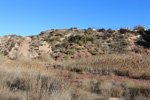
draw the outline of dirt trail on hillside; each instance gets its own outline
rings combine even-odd
[[[21,54],[26,57],[28,56],[29,44],[31,42],[31,38],[30,37],[26,37],[25,40],[24,40],[20,50],[20,54]]]

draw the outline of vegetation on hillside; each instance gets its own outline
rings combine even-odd
[[[4,36],[1,40],[0,49],[0,53],[4,55],[0,57],[0,100],[108,100],[113,98],[117,98],[119,100],[150,100],[150,86],[149,88],[150,80],[150,67],[150,56],[149,58],[150,50],[150,30],[146,30],[145,26],[139,26],[132,30],[128,28],[122,28],[118,30],[114,30],[110,29],[106,30],[103,28],[95,30],[96,29],[89,28],[85,30],[81,30],[76,28],[64,29],[60,30],[54,29],[41,32],[38,36],[22,37],[13,35],[11,36]]]

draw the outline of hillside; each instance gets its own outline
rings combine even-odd
[[[0,38],[0,100],[149,100],[150,98],[150,55],[149,57],[150,51],[150,31],[146,31],[142,30],[141,31],[133,30],[122,29],[118,30],[106,30],[102,29],[94,30],[90,28],[86,30],[82,30],[74,28],[66,29],[42,31],[39,35],[25,37],[13,35],[5,36]]]
[[[94,30],[90,28],[86,30],[82,30],[74,28],[69,28],[71,29],[66,29],[54,30],[54,29],[46,31],[42,31],[39,35],[24,37],[13,35],[5,36],[0,38],[0,54],[7,56],[11,59],[15,59],[20,56],[24,56],[28,58],[37,58],[41,57],[42,54],[47,55],[56,60],[63,61],[61,60],[73,59],[86,58],[94,55],[111,54],[133,54],[150,53],[149,48],[148,48],[150,44],[145,39],[143,36],[144,35],[150,31],[141,32],[141,31],[128,30],[124,29],[118,30],[106,30],[102,29]]]

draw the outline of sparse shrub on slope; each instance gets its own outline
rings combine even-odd
[[[70,42],[79,43],[79,41],[83,41],[81,42],[86,43],[87,41],[85,36],[83,35],[77,35],[75,36],[71,36],[69,40]]]
[[[137,24],[134,28],[134,30],[143,31],[147,30],[146,29],[146,27],[144,26],[138,25],[137,27]]]
[[[81,46],[84,44],[82,43],[84,42],[80,41],[77,43]]]
[[[96,42],[93,37],[94,36],[88,35],[78,35],[74,36],[71,36],[69,40],[69,42],[78,43],[76,44],[82,45],[88,41],[90,41],[95,44]]]
[[[113,30],[109,28],[107,31],[109,33],[113,33],[114,31]]]
[[[71,49],[66,52],[68,55],[74,55],[75,53],[75,49]]]
[[[135,98],[133,99],[136,100],[138,99],[134,99],[137,98],[137,96],[140,97],[138,96],[146,97],[144,98],[149,97],[150,97],[150,87],[148,86],[138,86],[134,87],[131,87],[129,88],[130,92],[131,98]],[[148,98],[147,100],[149,100]]]
[[[39,35],[43,35],[44,34],[43,30]]]
[[[98,55],[98,52],[94,50],[93,51],[90,47],[88,50],[92,55]]]
[[[90,91],[96,93],[97,94],[101,94],[108,97],[108,98],[111,97],[121,97],[123,95],[124,91],[123,87],[122,87],[114,81],[112,80],[98,80],[92,79],[89,83],[88,85],[90,86],[88,87]]]
[[[93,34],[93,29],[91,28],[89,28],[86,30],[86,34],[90,35]]]
[[[105,32],[105,29],[103,28],[99,29],[98,28],[98,32]]]

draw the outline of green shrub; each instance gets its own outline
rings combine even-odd
[[[87,50],[93,55],[98,55],[98,52],[94,51],[90,48]]]
[[[79,47],[75,49],[80,50],[83,48]]]
[[[91,41],[94,45],[96,42],[93,37],[94,36],[88,35],[77,35],[75,36],[71,36],[69,40],[69,42],[78,43],[76,44],[82,45],[88,41]]]
[[[94,40],[91,42],[94,44],[96,44],[96,41]]]
[[[44,41],[49,41],[49,37],[47,35],[45,38],[44,36]]]
[[[50,36],[46,36],[45,38],[44,36],[44,41],[46,41],[50,43],[56,40],[54,39],[50,39]]]
[[[77,43],[80,39],[81,37],[81,35],[77,35],[75,36],[71,36],[69,40],[71,42]]]
[[[89,35],[93,34],[93,32],[92,28],[88,28],[86,31],[86,34],[90,34]]]
[[[55,31],[56,30],[51,29],[54,31],[50,32],[50,35],[45,37],[44,36],[44,41],[51,42],[55,40],[51,40],[50,37],[54,35]],[[44,32],[40,33],[43,34],[43,33]]]
[[[71,42],[73,42],[79,44],[81,43],[82,40],[82,43],[86,43],[86,41],[87,41],[85,36],[83,35],[84,36],[78,35],[74,36],[71,36],[69,40]],[[79,43],[79,42],[80,42],[80,43]]]
[[[93,36],[86,36],[87,41],[91,41],[91,43],[94,39]]]
[[[81,46],[83,45],[83,42],[81,40],[77,43]]]
[[[68,55],[74,55],[75,53],[75,49],[71,49],[66,52]]]
[[[53,36],[56,31],[54,30],[49,34],[52,36]]]

